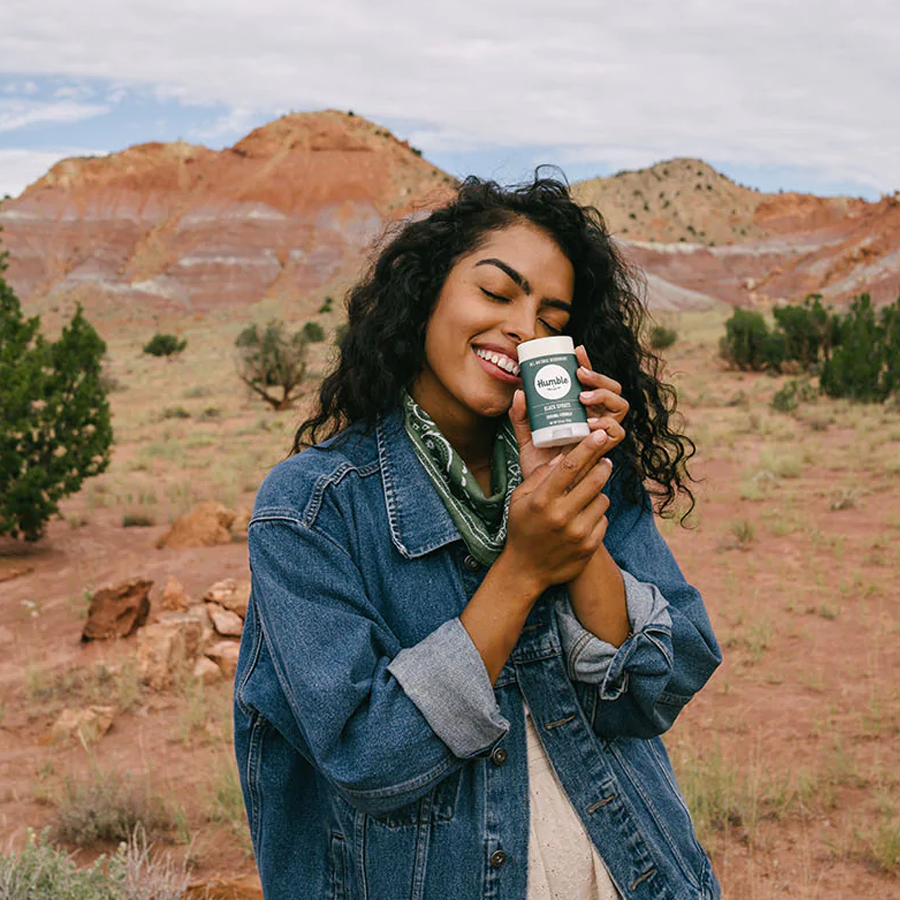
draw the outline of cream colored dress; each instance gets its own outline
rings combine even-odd
[[[622,900],[557,777],[541,744],[530,714],[526,712],[527,754],[530,789],[530,822],[527,900]]]

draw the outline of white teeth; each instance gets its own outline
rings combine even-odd
[[[518,365],[509,357],[489,351],[479,349],[475,349],[475,353],[481,358],[494,364],[511,374],[518,375],[520,370]]]

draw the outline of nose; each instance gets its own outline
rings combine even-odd
[[[503,333],[517,344],[530,340],[537,337],[537,318],[534,310],[530,309],[528,304],[511,304],[507,311],[507,315],[503,324]]]

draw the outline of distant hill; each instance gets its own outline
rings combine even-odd
[[[445,199],[454,180],[422,158],[420,152],[364,118],[335,111],[289,115],[256,129],[232,147],[219,152],[181,142],[142,144],[105,157],[65,159],[0,210],[4,244],[11,254],[10,280],[21,295],[35,303],[83,299],[126,315],[128,310],[197,312],[243,305],[265,298],[300,299],[316,294],[358,270],[363,249],[392,218]]]
[[[326,111],[288,115],[257,129],[228,149],[216,151],[182,142],[142,144],[105,157],[64,160],[0,210],[3,243],[12,255],[8,277],[30,312],[67,316],[77,300],[106,322],[236,309],[262,301],[299,317],[316,310],[325,294],[338,292],[360,272],[366,249],[391,220],[445,202],[456,181],[385,129],[353,113]],[[684,309],[717,303],[766,306],[821,291],[830,302],[840,303],[865,290],[879,303],[895,299],[900,288],[900,196],[872,203],[848,197],[826,198],[794,193],[767,194],[738,185],[699,159],[673,159],[642,170],[579,182],[572,190],[581,201],[598,207],[629,258],[646,272],[650,304],[658,309]]]
[[[676,309],[704,305],[718,300],[733,304],[766,306],[820,291],[831,302],[842,303],[855,294],[868,290],[877,302],[893,301],[900,290],[900,196],[886,197],[874,203],[851,197],[823,197],[794,193],[768,194],[738,185],[701,160],[685,158],[665,161],[644,169],[578,182],[572,189],[579,201],[596,206],[631,258],[648,273],[648,294],[657,307]]]

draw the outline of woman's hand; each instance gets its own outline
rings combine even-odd
[[[609,500],[602,490],[612,471],[612,463],[603,457],[609,439],[598,430],[586,437],[565,455],[559,454],[533,471],[511,495],[507,540],[501,559],[519,578],[532,585],[535,597],[549,586],[567,582],[579,575],[599,548],[606,533]]]
[[[629,404],[621,395],[621,386],[616,381],[593,370],[587,353],[583,345],[579,345],[575,352],[580,366],[576,373],[584,389],[580,396],[581,401],[587,410],[589,426],[592,432],[605,431],[607,438],[602,447],[602,454],[606,454],[621,442],[626,433],[621,424],[629,409]],[[509,414],[517,439],[523,478],[526,478],[540,466],[545,464],[559,454],[559,448],[538,449],[532,443],[524,392],[520,390],[515,393]]]

